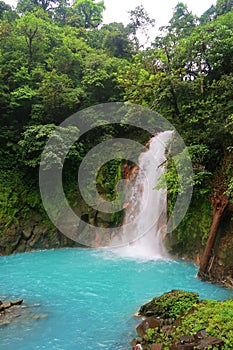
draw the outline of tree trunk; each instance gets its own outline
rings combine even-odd
[[[205,277],[205,276],[208,272],[208,268],[209,262],[211,255],[215,242],[217,233],[222,216],[228,204],[228,200],[226,196],[224,195],[215,195],[212,200],[213,208],[213,217],[209,235],[204,252],[202,257],[198,274],[199,277]]]

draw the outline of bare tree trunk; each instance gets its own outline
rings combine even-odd
[[[209,262],[211,255],[215,242],[220,222],[223,214],[228,204],[228,200],[226,196],[224,195],[215,195],[212,200],[213,208],[213,217],[209,235],[203,255],[201,259],[200,267],[199,269],[198,276],[202,278],[203,277],[208,273],[208,268]]]

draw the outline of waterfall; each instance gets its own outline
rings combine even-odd
[[[141,154],[139,158],[138,165],[133,173],[137,172],[131,189],[129,198],[125,200],[125,204],[126,210],[123,224],[121,234],[113,238],[110,246],[115,247],[114,251],[123,256],[127,257],[151,259],[160,259],[168,256],[164,243],[164,239],[166,235],[167,209],[167,199],[166,188],[156,189],[158,180],[165,171],[164,163],[166,160],[166,149],[172,136],[173,131],[166,131],[156,135],[150,140],[149,149]]]

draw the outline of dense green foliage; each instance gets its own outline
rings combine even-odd
[[[177,328],[177,333],[184,331],[189,332],[189,334],[193,334],[203,329],[203,325],[207,324],[206,330],[208,335],[212,336],[219,337],[223,340],[225,345],[222,349],[230,349],[232,345],[233,337],[232,318],[233,320],[233,300],[230,299],[223,302],[218,302],[213,300],[205,301],[199,304],[192,314],[185,315],[182,319],[182,325]],[[195,320],[199,321],[195,324]]]
[[[46,141],[56,126],[72,113],[100,103],[116,101],[128,101],[143,105],[157,111],[173,123],[189,147],[195,174],[195,189],[190,211],[183,225],[183,235],[198,235],[206,237],[210,210],[207,205],[199,226],[193,226],[196,208],[211,198],[212,192],[217,190],[226,193],[230,200],[233,194],[232,166],[233,64],[233,20],[232,1],[219,1],[199,18],[193,15],[183,3],[178,3],[168,26],[161,28],[161,33],[153,41],[150,47],[141,47],[137,36],[140,31],[146,35],[148,26],[153,26],[154,22],[141,6],[131,11],[128,26],[118,23],[102,24],[102,17],[105,3],[92,0],[77,0],[71,5],[65,0],[19,0],[16,10],[12,9],[1,0],[0,5],[0,156],[1,174],[1,222],[8,224],[14,219],[19,220],[32,210],[42,211],[37,181],[40,156]],[[110,125],[91,133],[71,148],[66,162],[67,192],[70,193],[80,161],[91,146],[105,139],[122,135],[130,138],[134,132],[124,128],[120,130]],[[98,177],[98,189],[102,195],[110,199],[115,198],[115,186],[121,175],[121,162],[117,160],[104,166]],[[169,193],[169,205],[172,206],[177,195],[176,169],[170,159],[166,177]],[[48,155],[50,161],[59,165],[60,159],[58,153],[51,149]],[[221,187],[215,180],[221,172]],[[140,141],[144,140],[145,134],[141,134],[136,138]],[[60,132],[66,134],[68,131],[61,128]],[[74,133],[79,131],[71,128],[69,132]],[[190,233],[186,227],[191,224]],[[180,229],[178,236],[182,234]]]

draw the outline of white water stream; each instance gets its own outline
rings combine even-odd
[[[138,173],[130,191],[130,196],[126,201],[126,212],[121,235],[112,239],[111,246],[118,247],[116,252],[123,256],[134,257],[149,259],[160,259],[168,256],[164,243],[164,239],[166,235],[167,209],[167,197],[166,188],[156,189],[158,180],[165,171],[164,163],[166,160],[166,149],[172,136],[173,131],[165,131],[153,137],[150,141],[149,150],[141,154],[139,158],[139,166]]]

